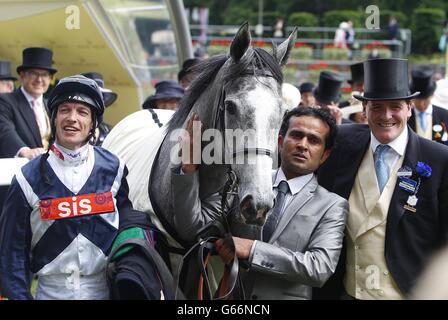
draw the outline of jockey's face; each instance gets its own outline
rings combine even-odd
[[[75,150],[81,147],[87,143],[89,134],[93,127],[91,107],[78,103],[66,102],[59,105],[55,121],[56,129],[56,142],[60,145],[71,150]]]
[[[285,175],[288,180],[293,178],[311,173],[317,170],[320,165],[326,160],[330,153],[330,150],[325,150],[326,137],[329,135],[330,129],[326,123],[320,119],[312,116],[302,116],[296,117],[294,116],[289,119],[289,126],[285,136],[279,136],[279,148],[281,155],[281,167]]]

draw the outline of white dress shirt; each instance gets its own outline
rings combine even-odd
[[[394,140],[387,144],[391,147],[386,153],[384,157],[388,171],[389,175],[391,171],[395,166],[400,157],[404,155],[406,148],[408,140],[408,129],[406,125],[401,134]],[[375,137],[371,132],[371,141],[370,146],[374,154],[377,146],[381,144]]]

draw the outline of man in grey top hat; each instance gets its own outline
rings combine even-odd
[[[23,64],[16,68],[19,75],[21,86],[12,93],[6,94],[0,96],[0,158],[23,157],[31,159],[43,153],[48,144],[48,140],[51,132],[50,124],[44,100],[43,95],[48,89],[53,75],[58,71],[52,67],[52,51],[46,48],[26,48],[23,52]]]
[[[13,91],[14,91],[14,82],[18,79],[11,75],[10,61],[0,61],[0,93],[9,93]]]
[[[448,240],[448,147],[420,137],[409,128],[408,123],[412,108],[412,101],[420,92],[410,92],[408,77],[408,61],[403,59],[376,59],[364,61],[365,83],[364,95],[353,95],[364,104],[368,125],[354,124],[340,126],[336,144],[329,158],[318,171],[319,181],[325,188],[349,200],[350,209],[346,227],[346,241],[336,276],[320,294],[320,298],[337,298],[341,296],[342,283],[347,297],[358,299],[403,299],[408,296],[431,255]]]

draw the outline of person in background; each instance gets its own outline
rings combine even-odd
[[[195,69],[194,67],[198,65],[202,60],[203,59],[195,58],[190,58],[192,59],[187,59],[183,62],[182,69],[179,71],[178,76],[178,81],[181,86],[186,90],[193,81],[195,80],[199,73],[199,70]]]
[[[23,52],[23,64],[17,67],[17,72],[19,75],[21,87],[10,93],[0,95],[0,158],[23,157],[28,159],[32,159],[45,152],[48,147],[48,140],[51,133],[49,118],[47,112],[43,95],[47,91],[53,76],[57,71],[52,65],[52,59],[53,55],[52,51],[46,48],[26,48]]]
[[[412,92],[420,92],[420,95],[414,99],[414,106],[411,117],[409,120],[409,125],[418,135],[427,139],[432,140],[448,145],[448,110],[447,110],[431,103],[436,87],[436,83],[433,78],[434,73],[432,69],[425,67],[420,67],[412,70],[412,80],[410,88]]]
[[[364,75],[363,62],[350,65],[351,75],[351,79],[347,81],[351,85],[352,94],[361,94],[364,90]],[[356,99],[352,97],[351,99],[342,102],[338,105],[342,110],[347,107],[356,105],[360,105],[359,111],[352,111],[348,117],[351,121],[358,123],[367,123],[367,118],[366,120],[365,114],[362,109],[361,103]]]
[[[339,107],[339,102],[341,98],[340,90],[344,79],[339,73],[328,71],[323,71],[320,73],[318,86],[313,90],[313,94],[316,101],[315,107],[325,108],[329,110],[330,112],[335,118],[338,125],[342,123],[352,122],[342,117],[342,113]]]
[[[102,74],[95,72],[89,72],[81,74],[86,77],[94,80],[98,85],[103,95],[105,107],[107,108],[115,102],[118,97],[116,93],[109,89],[105,88],[104,80]],[[95,136],[95,145],[101,146],[104,140],[112,127],[103,121],[98,126]]]
[[[313,93],[313,91],[315,87],[314,83],[310,82],[304,82],[299,86],[299,90],[301,94],[301,101],[299,106],[304,106],[313,107],[315,104],[315,99]]]
[[[144,102],[142,108],[145,109],[160,109],[171,110],[175,111],[179,106],[180,101],[184,94],[184,89],[176,81],[169,80],[165,81],[161,81],[157,83],[155,87],[156,91],[154,95],[148,97]]]
[[[17,79],[18,78],[12,76],[11,73],[10,61],[4,61],[0,60],[0,94],[3,93],[10,93],[14,91],[14,83]]]

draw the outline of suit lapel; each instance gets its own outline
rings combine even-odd
[[[404,207],[407,201],[409,194],[399,188],[399,184],[397,180],[388,213],[387,220],[387,229],[386,233],[389,235],[392,235],[395,228],[403,214],[405,210]],[[420,148],[419,139],[417,135],[412,130],[408,130],[408,141],[402,166],[407,166],[415,171],[416,166],[420,152]],[[415,179],[414,175],[412,178]]]
[[[283,231],[290,221],[311,198],[316,190],[318,184],[317,179],[314,175],[313,177],[303,188],[303,189],[298,192],[289,203],[284,210],[277,227],[274,232],[269,242],[273,243]]]
[[[36,145],[42,145],[41,138],[39,129],[34,113],[29,104],[29,103],[19,88],[16,90],[15,95],[17,103],[17,107],[25,121],[25,122],[28,127],[30,131],[31,135],[35,141]]]
[[[360,165],[369,145],[370,139],[370,130],[368,130],[357,131],[353,137],[353,141],[349,139],[343,143],[345,144],[340,146],[341,150],[337,153],[339,157],[339,163],[336,171],[334,174],[336,177],[333,190],[341,190],[336,193],[348,200],[358,171]]]
[[[408,123],[409,127],[411,127],[414,132],[416,132],[416,120],[414,108],[412,108],[412,113],[410,118],[409,119]]]

